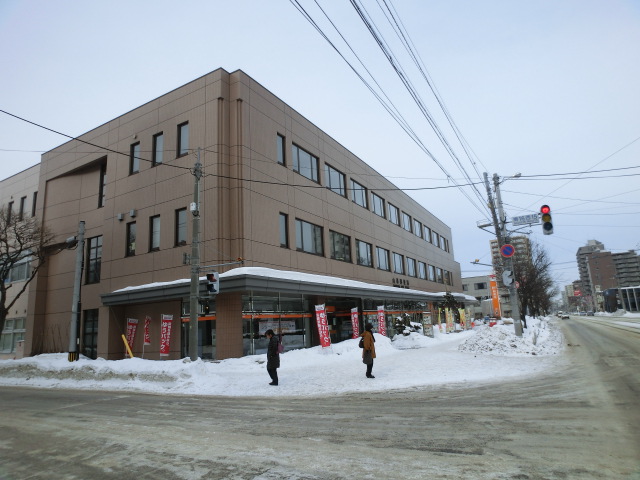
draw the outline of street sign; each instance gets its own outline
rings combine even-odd
[[[505,270],[503,273],[502,278],[503,276],[503,282],[505,286],[510,286],[514,281],[513,272],[510,270]]]
[[[531,214],[514,217],[512,217],[512,223],[514,226],[519,225],[537,224],[540,223],[540,214],[536,213],[535,214]]]
[[[515,252],[515,248],[510,244],[506,244],[501,247],[500,252],[503,257],[511,257],[513,256]]]

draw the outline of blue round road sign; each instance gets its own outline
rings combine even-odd
[[[513,256],[515,252],[515,248],[510,244],[506,244],[502,246],[500,251],[502,256],[505,257],[511,257]]]

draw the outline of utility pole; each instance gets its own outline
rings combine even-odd
[[[504,245],[507,236],[506,227],[506,220],[504,214],[499,187],[499,176],[495,173],[493,177],[498,211],[496,213],[496,202],[494,202],[488,177],[488,173],[484,171],[484,178],[491,212],[497,240],[499,253]],[[519,310],[517,293],[515,283],[512,278],[511,284],[508,284],[512,314],[516,336],[522,336],[522,327]],[[505,272],[508,271],[513,275],[513,263],[511,257],[507,257],[502,260]]]
[[[196,163],[193,172],[195,178],[193,202],[190,209],[193,216],[192,250],[190,262],[191,268],[190,297],[189,345],[189,356],[192,361],[198,360],[198,316],[199,294],[200,251],[199,247],[200,241],[200,221],[199,182],[202,175],[202,166],[200,162],[200,149],[198,147]]]
[[[80,296],[81,284],[84,256],[84,244],[85,222],[80,220],[78,228],[76,251],[76,257],[75,274],[72,301],[72,312],[71,316],[69,340],[68,361],[71,362],[79,360],[78,341],[78,332],[80,305]]]

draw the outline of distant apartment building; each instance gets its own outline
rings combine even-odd
[[[399,313],[418,318],[435,311],[445,292],[451,292],[460,301],[473,305],[475,297],[463,294],[459,264],[454,260],[451,228],[312,123],[240,70],[230,73],[221,68],[126,113],[44,154],[30,186],[15,194],[14,205],[38,192],[33,210],[61,241],[76,234],[81,221],[86,228],[78,335],[81,353],[89,357],[121,358],[126,354],[122,338],[136,324],[138,334],[129,339],[134,355],[145,354],[145,358],[181,358],[189,351],[190,299],[190,265],[194,214],[200,219],[198,306],[198,353],[202,358],[220,359],[264,352],[266,345],[263,332],[269,327],[282,333],[290,349],[318,345],[314,305],[325,305],[332,342],[352,337],[351,309],[357,309],[361,325],[370,321],[378,329],[378,307],[384,306],[388,332]],[[27,322],[24,330],[26,355],[47,351],[67,351],[76,252],[64,252],[50,257],[30,286],[27,306],[18,313]],[[220,273],[219,294],[209,296],[205,274],[213,269]],[[196,204],[194,193],[198,160],[202,167]],[[165,345],[167,330],[172,335]]]
[[[504,271],[504,257],[501,255],[497,238],[490,241],[490,246],[492,258],[492,262],[496,276],[500,298],[500,302],[502,310],[502,316],[508,317],[512,317],[510,297],[508,288],[504,286],[502,279],[502,274]],[[515,252],[513,258],[516,262],[520,259],[531,259],[532,251],[530,240],[526,235],[515,236],[510,238],[509,242],[514,248]]]
[[[472,318],[478,319],[483,317],[491,311],[491,300],[490,277],[486,275],[482,276],[464,277],[462,279],[462,290],[464,294],[475,297],[479,304],[470,306],[470,311],[472,315]]]

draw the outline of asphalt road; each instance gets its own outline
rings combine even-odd
[[[93,391],[48,390],[0,387],[0,479],[210,479],[251,480],[408,479],[608,479],[640,479],[640,330],[615,328],[591,317],[576,317],[562,322],[568,348],[558,368],[543,375],[507,383],[467,385],[372,394],[309,398],[252,398],[164,396]],[[341,372],[326,372],[339,378]],[[407,369],[425,367],[408,364]]]

